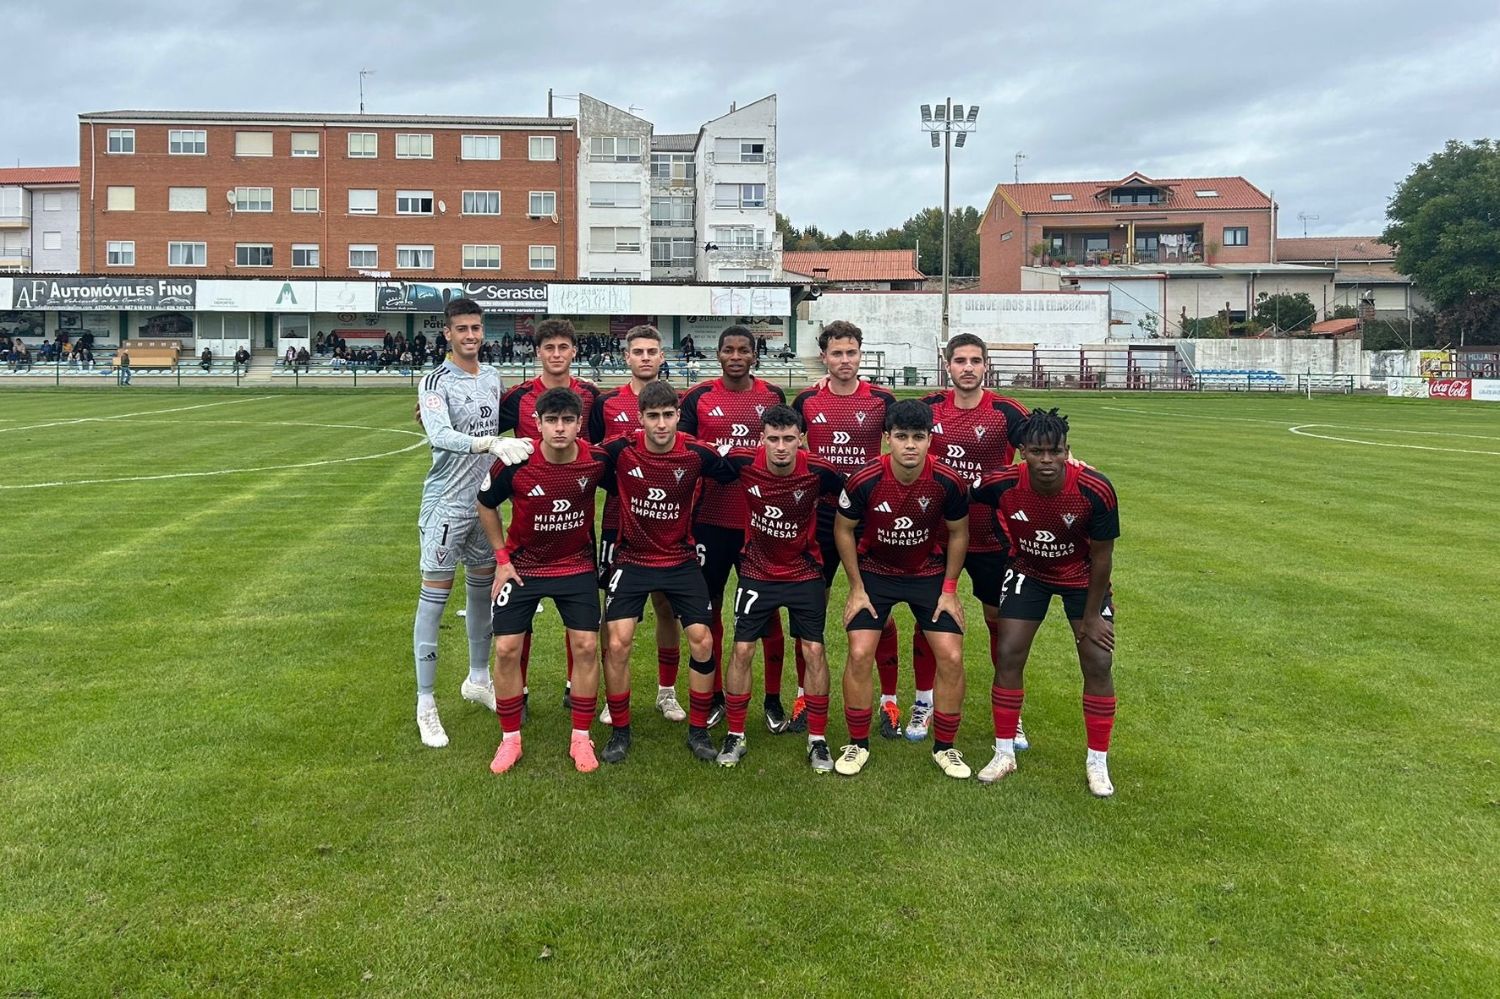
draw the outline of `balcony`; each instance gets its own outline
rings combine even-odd
[[[590,253],[604,254],[617,253],[640,253],[644,246],[640,243],[620,243],[599,244],[591,243],[586,245],[586,251]]]
[[[31,218],[29,213],[19,212],[12,210],[0,211],[0,229],[28,228],[31,224]]]
[[[653,278],[662,279],[692,279],[695,275],[695,265],[692,260],[674,260],[669,266],[653,260],[651,271]]]
[[[1133,252],[1127,242],[1127,232],[1124,228],[1083,232],[1064,230],[1045,230],[1039,246],[1028,247],[1028,254],[1042,263],[1061,264],[1199,263],[1203,261],[1203,247],[1200,229],[1168,232],[1144,229],[1136,226]]]
[[[30,248],[20,247],[0,249],[0,270],[25,272],[31,269],[32,254]]]

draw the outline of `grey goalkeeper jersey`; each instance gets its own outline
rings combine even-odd
[[[422,380],[419,389],[419,404],[422,421],[432,449],[432,464],[424,482],[418,524],[434,519],[475,517],[478,490],[494,459],[489,453],[472,453],[473,438],[497,434],[502,383],[498,372],[488,366],[481,366],[478,373],[470,375],[449,359]]]

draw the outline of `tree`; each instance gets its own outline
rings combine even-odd
[[[1254,321],[1265,328],[1274,327],[1283,331],[1307,330],[1317,319],[1317,309],[1306,292],[1273,294],[1262,293],[1258,296],[1253,315]]]
[[[1416,166],[1397,188],[1387,207],[1388,224],[1379,240],[1395,247],[1395,269],[1409,276],[1442,313],[1456,308],[1472,296],[1500,295],[1500,144],[1484,138],[1471,143],[1449,141],[1443,150]]]
[[[920,249],[918,268],[931,277],[942,273],[942,211],[938,207],[925,209],[910,217],[899,227],[892,227],[876,232],[864,227],[852,234],[845,230],[832,237],[812,223],[800,229],[784,216],[777,214],[777,231],[782,232],[784,248],[799,250],[845,249],[863,250],[876,249]],[[980,214],[972,205],[953,209],[950,218],[950,274],[956,276],[973,276],[979,274],[979,241],[977,231]]]

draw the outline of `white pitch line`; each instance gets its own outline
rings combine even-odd
[[[14,427],[0,428],[0,433],[20,431],[86,423],[119,420],[140,416],[156,415],[264,400],[279,397],[275,396],[263,396],[220,401],[159,410],[145,411],[101,417],[89,417]]]
[[[1307,432],[1307,428],[1342,429],[1336,425],[1307,424],[1288,427],[1290,432],[1297,435],[1312,438],[1371,446],[1444,452],[1500,456],[1500,451],[1487,451],[1390,442],[1382,442],[1361,440]],[[1461,437],[1466,435],[1444,435],[1439,432],[1424,432],[1432,435]]]
[[[1173,411],[1152,411],[1107,406],[1102,408],[1114,411],[1153,416],[1168,416],[1204,420],[1261,423],[1290,429],[1296,425],[1279,420],[1221,416]],[[1351,430],[1374,433],[1392,433],[1452,437],[1500,441],[1500,437],[1456,433],[1446,430],[1404,430],[1391,428],[1348,425],[1304,424],[1302,426],[1313,426],[1331,429]]]

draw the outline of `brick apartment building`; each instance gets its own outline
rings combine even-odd
[[[1245,264],[1274,262],[1275,206],[1269,197],[1242,177],[1154,179],[1136,172],[1115,181],[1001,183],[997,185],[980,222],[980,292],[1016,292],[1022,290],[1022,268],[1050,261],[1058,265]]]
[[[80,270],[87,272],[299,277],[384,276],[410,280],[432,278],[566,281],[577,276],[576,125],[571,118],[530,117],[337,115],[152,111],[113,111],[80,115]]]

